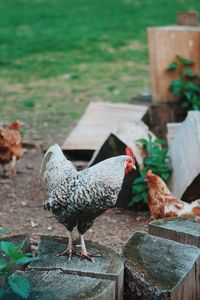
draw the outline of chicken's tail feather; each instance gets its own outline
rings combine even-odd
[[[42,161],[40,170],[39,175],[39,180],[41,179],[41,175],[43,170],[44,164],[48,156],[54,153],[56,153],[63,156],[62,150],[61,150],[59,145],[57,144],[55,144],[50,147],[49,148],[46,152],[44,156]]]

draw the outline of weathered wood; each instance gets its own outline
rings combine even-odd
[[[174,135],[174,138],[169,145],[169,155],[171,159],[172,164],[173,172],[172,176],[170,180],[170,188],[172,192],[176,197],[181,198],[185,201],[191,202],[193,200],[200,198],[200,189],[198,188],[200,183],[200,176],[198,176],[200,173],[200,134],[200,112],[196,111],[190,111],[186,119]],[[184,196],[184,192],[187,197]]]
[[[185,245],[172,241],[146,234],[145,233],[135,232],[129,239],[124,248],[123,253],[125,260],[125,299],[131,300],[136,299],[145,300],[149,299],[154,300],[189,300],[196,300],[200,299],[199,277],[200,273],[198,268],[200,259],[200,251],[197,247]]]
[[[132,128],[138,124],[134,124],[139,122],[147,111],[147,106],[141,105],[121,104],[117,104],[102,102],[92,102],[87,108],[84,114],[76,126],[64,142],[61,149],[67,152],[70,151],[78,151],[95,150],[98,148],[111,132],[115,134],[126,143],[127,135],[128,132],[128,139],[134,138],[134,134],[132,134],[134,128]],[[144,131],[144,126],[146,131],[148,127],[143,124],[139,130],[138,128],[134,131],[138,137],[137,131]]]
[[[166,26],[162,27],[148,28],[148,38],[150,61],[151,76],[152,82],[152,86],[153,102],[155,103],[172,102],[176,100],[172,95],[169,90],[169,85],[171,80],[177,78],[178,74],[175,72],[167,72],[166,70],[169,64],[174,61],[175,57],[177,54],[181,56],[194,62],[194,66],[191,67],[194,72],[200,72],[200,27],[178,26]]]
[[[94,291],[96,288],[97,281],[94,281],[94,286],[85,287],[85,291],[90,290],[92,291],[93,298],[91,298],[90,292],[84,299],[97,299],[101,300],[108,299],[123,299],[123,288],[124,268],[123,259],[113,251],[99,244],[86,241],[87,250],[92,253],[100,253],[102,257],[97,257],[94,263],[84,260],[80,261],[78,256],[74,256],[70,262],[66,256],[58,256],[56,255],[66,249],[68,241],[66,238],[47,236],[41,236],[38,252],[38,260],[33,262],[28,266],[29,270],[42,271],[59,271],[61,275],[68,274],[69,280],[73,276],[77,275],[83,278],[87,279],[92,282],[90,279],[99,280],[103,286],[105,285],[105,292],[98,293],[98,289],[94,297]],[[115,294],[113,292],[113,284],[110,282],[114,283]],[[69,298],[68,299],[80,299],[78,298]],[[103,284],[108,280],[108,284]],[[114,297],[109,298],[111,294]],[[78,250],[80,251],[80,246]]]
[[[68,241],[66,238],[45,236],[42,236],[37,250],[38,260],[30,263],[25,271],[21,275],[28,277],[31,284],[31,293],[28,299],[33,300],[37,299],[46,300],[64,300],[68,299],[73,300],[123,300],[124,260],[112,250],[98,244],[86,241],[88,251],[95,253],[101,254],[101,257],[96,257],[95,263],[84,260],[80,261],[78,256],[73,256],[71,261],[69,261],[67,256],[62,256],[58,257],[57,254],[66,249]],[[15,294],[9,289],[1,300],[20,300],[21,298]],[[22,239],[10,236],[9,240],[17,244]],[[77,252],[80,252],[80,244],[79,247],[75,245]]]
[[[187,244],[196,246],[200,248],[200,217],[180,217],[176,218],[170,218],[153,221],[149,224],[149,234],[161,237],[178,242],[185,244]]]
[[[196,12],[180,12],[179,14],[178,12],[177,19],[177,25],[188,26],[198,26],[198,13]]]
[[[162,138],[166,138],[167,130],[166,124],[170,122],[181,122],[185,119],[186,113],[180,108],[180,104],[175,102],[171,103],[162,103],[152,104],[149,108],[147,115],[145,117],[145,122],[149,127],[153,133],[157,136]]]
[[[31,271],[26,271],[25,276],[29,279],[31,286],[31,293],[28,299],[31,300],[80,300],[106,300],[115,299],[115,286],[114,282],[110,280],[106,280],[98,279],[87,277],[81,277],[77,275],[71,275],[65,274],[58,270],[42,271],[36,270],[29,270]],[[3,300],[20,300],[23,299],[10,291],[1,299]]]

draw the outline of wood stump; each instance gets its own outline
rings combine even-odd
[[[89,252],[96,253],[100,253],[102,257],[96,257],[94,263],[87,261],[88,260],[79,261],[79,257],[73,256],[71,261],[69,261],[67,256],[55,256],[59,253],[66,249],[68,242],[66,238],[47,236],[42,236],[40,242],[37,253],[38,253],[38,260],[31,263],[23,274],[29,278],[31,285],[31,293],[28,299],[31,300],[64,300],[68,299],[73,300],[93,300],[106,300],[123,299],[124,264],[123,259],[112,250],[98,244],[86,241],[86,245]],[[16,300],[21,299],[10,291],[2,300]]]
[[[159,219],[161,220],[152,221],[149,225],[149,233],[152,235],[161,237],[178,242],[185,244],[193,245],[199,247],[200,249],[200,217],[174,217],[176,218]]]
[[[196,300],[200,299],[200,291],[199,280],[200,270],[198,269],[200,258],[200,251],[197,247],[186,245],[162,238],[149,235],[145,233],[135,232],[130,238],[126,244],[123,251],[125,262],[125,299],[130,300],[166,300]]]

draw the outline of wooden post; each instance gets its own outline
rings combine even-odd
[[[176,100],[169,91],[169,85],[171,80],[177,78],[177,74],[174,72],[167,72],[166,70],[169,64],[174,61],[176,55],[179,55],[194,62],[194,66],[192,68],[194,72],[200,72],[200,27],[178,26],[168,26],[164,27],[148,28],[148,43],[150,60],[150,64],[152,84],[153,102],[156,103],[161,103],[172,102]]]

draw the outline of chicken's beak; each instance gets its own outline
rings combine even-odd
[[[133,165],[133,170],[136,170],[136,165]]]

